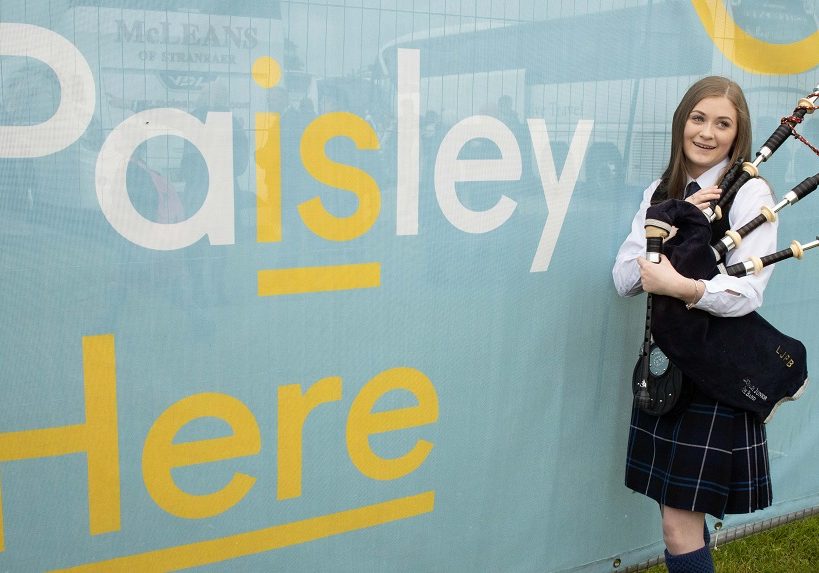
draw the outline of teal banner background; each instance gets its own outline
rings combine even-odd
[[[632,369],[642,337],[644,298],[619,299],[609,271],[644,190],[667,162],[671,115],[686,87],[704,75],[728,75],[747,91],[757,148],[819,81],[816,3],[767,0],[539,2],[532,0],[348,0],[299,2],[0,0],[0,22],[3,26],[0,47],[0,433],[1,571],[50,571],[147,553],[149,565],[108,564],[100,570],[171,570],[193,566],[197,571],[609,571],[643,562],[663,552],[657,505],[623,486]],[[212,514],[193,517],[158,499],[146,483],[146,439],[172,405],[202,394],[213,404],[236,398],[257,424],[260,447],[235,456],[214,444],[211,459],[168,470],[173,484]],[[38,429],[81,425],[85,420],[83,340],[114,340],[116,389],[115,436],[120,499],[103,501],[119,525],[92,533],[85,453],[60,454],[60,433],[50,454],[33,454],[25,438]],[[763,512],[725,518],[726,529],[819,505],[819,394],[811,386],[801,400],[783,407],[768,427],[775,504]],[[761,313],[779,329],[804,342],[816,373],[819,263],[809,251],[802,262],[782,262],[769,283]],[[399,384],[376,401],[374,412],[424,412],[419,418],[365,439],[376,459],[400,459],[427,447],[417,462],[390,476],[363,472],[349,434],[358,400],[381,373],[393,372]],[[339,391],[304,416],[299,493],[282,494],[281,450],[296,446],[282,431],[286,387],[307,389],[330,377]],[[363,283],[280,294],[260,293],[261,270],[350,266]],[[790,139],[761,169],[779,197],[816,171],[816,154]],[[812,196],[781,214],[779,246],[815,239],[819,202]],[[264,173],[280,173],[280,238],[260,241],[258,196]],[[231,436],[237,428],[215,413],[182,425],[173,444]],[[291,538],[274,529],[251,549],[209,553],[200,542],[240,548],[239,535],[336,514],[337,530],[310,520]],[[167,127],[176,115],[155,110],[177,110],[213,136],[208,152]],[[326,148],[306,159],[302,134],[323,117],[335,117]],[[240,475],[256,480],[234,504],[206,501]],[[258,141],[274,141],[259,121],[278,117],[278,164],[260,158]],[[279,63],[274,87],[260,85],[251,70],[265,55]],[[745,59],[732,25],[771,49]],[[25,132],[51,120],[67,100],[66,121],[23,144]],[[126,216],[113,196],[119,168],[136,215]],[[309,226],[303,205],[317,196],[329,217]],[[387,503],[420,495],[429,503],[403,514]],[[83,82],[81,66],[58,37],[70,43],[89,67],[94,88]],[[819,142],[819,122],[809,115],[798,131]],[[45,60],[13,49],[30,44],[53,48]],[[190,230],[192,219],[206,212],[210,236]],[[171,549],[190,546],[200,561],[180,562]],[[371,506],[370,521],[356,522],[348,511]],[[48,61],[69,56],[65,79]],[[350,236],[327,238],[339,218]],[[374,134],[376,146],[354,141],[351,135]],[[140,219],[163,226],[139,230]],[[139,243],[156,236],[160,248]]]

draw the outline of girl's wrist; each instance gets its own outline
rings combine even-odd
[[[702,281],[694,279],[686,279],[686,284],[682,289],[683,296],[680,297],[682,301],[686,303],[686,308],[690,310],[702,297],[705,291],[705,287]]]

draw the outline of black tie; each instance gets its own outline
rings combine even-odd
[[[700,185],[695,181],[692,181],[686,186],[684,198],[687,198],[701,189]]]

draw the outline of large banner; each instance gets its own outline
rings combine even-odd
[[[550,2],[531,0],[245,0],[0,0],[0,571],[67,571],[600,572],[626,569],[663,552],[657,505],[623,486],[632,368],[642,339],[645,298],[618,299],[609,271],[645,188],[668,160],[671,115],[686,87],[704,75],[728,75],[746,88],[757,148],[819,81],[819,36],[815,1],[737,0]],[[782,407],[768,427],[775,505],[764,511],[723,520],[731,528],[819,506],[819,392],[811,386],[801,400]],[[819,257],[778,264],[761,311],[771,323],[807,345],[810,372],[819,372],[819,337],[812,319],[819,314]],[[779,197],[816,170],[817,155],[794,137],[761,168]],[[819,198],[810,197],[781,215],[779,244],[815,239]],[[797,129],[808,141],[819,141],[819,119],[809,116]]]

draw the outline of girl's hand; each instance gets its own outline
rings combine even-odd
[[[679,274],[673,267],[665,255],[662,254],[660,263],[652,263],[640,256],[637,260],[640,270],[642,286],[645,292],[670,296],[689,302],[696,296],[696,282]]]
[[[692,204],[701,210],[705,210],[709,205],[711,201],[718,200],[722,192],[723,191],[716,186],[710,186],[699,190],[684,200]]]

